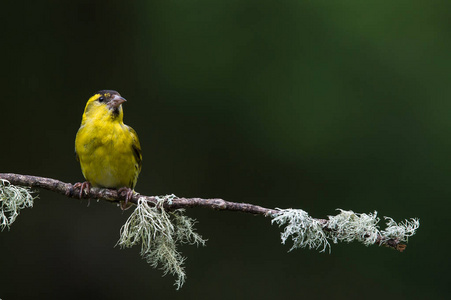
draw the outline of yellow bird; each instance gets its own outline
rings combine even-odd
[[[91,186],[98,187],[118,189],[119,194],[125,193],[125,206],[120,205],[124,210],[132,197],[134,188],[137,182],[138,176],[141,170],[142,162],[142,157],[141,148],[137,134],[132,128],[123,123],[123,113],[122,104],[127,101],[117,92],[112,90],[101,90],[93,95],[87,102],[82,119],[81,125],[77,133],[75,141],[75,147],[76,159],[80,162],[82,173],[87,181],[83,183],[78,183],[74,186],[80,187],[80,199],[84,189],[89,190]]]

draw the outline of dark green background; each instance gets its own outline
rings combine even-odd
[[[435,1],[213,0],[156,1],[9,1],[3,4],[1,54],[2,67],[0,171],[52,177],[73,183],[83,179],[74,155],[74,141],[86,100],[98,89],[116,89],[129,101],[124,105],[125,123],[137,129],[145,158],[136,191],[148,195],[174,194],[189,197],[220,197],[231,201],[256,203],[267,207],[302,208],[317,218],[333,214],[339,208],[390,216],[398,221],[419,216],[422,225],[403,254],[389,249],[352,244],[333,245],[331,255],[302,249],[287,253],[291,245],[280,245],[279,228],[270,225],[270,220],[245,214],[189,209],[186,214],[198,220],[198,232],[208,239],[207,247],[182,246],[188,277],[185,286],[177,292],[173,286],[174,278],[148,266],[139,256],[139,247],[125,250],[114,248],[120,228],[130,214],[106,202],[76,201],[43,190],[33,209],[24,210],[10,231],[0,232],[0,299],[31,299],[305,299],[406,299],[445,298],[449,291],[449,260],[448,235],[451,188],[451,2]]]

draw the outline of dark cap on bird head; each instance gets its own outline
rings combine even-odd
[[[117,91],[111,90],[101,90],[96,93],[101,95],[105,98],[105,102],[110,109],[117,109],[122,103],[126,102],[126,98],[125,100]]]

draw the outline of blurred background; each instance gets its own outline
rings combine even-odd
[[[87,98],[100,89],[116,89],[127,99],[124,122],[138,131],[143,151],[143,168],[136,190],[145,195],[175,194],[186,197],[220,197],[229,201],[253,203],[272,208],[302,208],[318,219],[335,214],[338,208],[393,217],[397,221],[418,216],[422,225],[403,253],[376,246],[366,247],[357,243],[332,245],[331,254],[310,250],[287,252],[292,245],[280,245],[280,230],[265,217],[189,208],[187,215],[198,220],[197,231],[208,240],[206,247],[184,246],[179,248],[186,258],[187,281],[181,290],[175,291],[174,278],[148,266],[139,256],[139,247],[123,250],[116,247],[120,228],[130,214],[107,202],[73,200],[42,190],[32,209],[24,210],[9,231],[0,232],[0,299],[250,299],[347,298],[443,299],[449,296],[449,256],[446,245],[451,193],[451,83],[451,2],[443,1],[215,0],[173,1],[10,1],[3,3],[2,76],[0,171],[51,177],[72,183],[84,180],[74,156],[74,141]]]

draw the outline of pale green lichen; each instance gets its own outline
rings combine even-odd
[[[289,251],[298,248],[320,249],[323,253],[328,246],[330,251],[330,245],[329,240],[334,243],[358,241],[367,246],[372,245],[377,243],[381,244],[390,239],[406,242],[410,236],[414,235],[419,227],[419,219],[406,220],[397,224],[392,218],[386,217],[387,223],[387,227],[383,230],[379,230],[378,224],[380,220],[377,216],[377,212],[367,214],[361,213],[356,213],[339,209],[340,213],[335,216],[329,216],[327,221],[322,221],[312,218],[305,211],[298,209],[277,209],[281,212],[273,216],[272,223],[276,223],[280,226],[285,225],[285,229],[281,234],[282,245],[291,237],[293,244]]]
[[[194,229],[195,220],[188,217],[183,214],[184,210],[180,209],[171,212],[167,212],[163,207],[163,203],[172,201],[175,197],[173,194],[167,196],[157,197],[158,200],[157,205],[150,205],[145,199],[139,199],[137,206],[121,229],[120,238],[117,244],[122,248],[128,248],[141,243],[141,255],[151,266],[155,268],[159,266],[163,271],[163,276],[169,273],[177,277],[175,283],[178,290],[184,283],[186,276],[183,264],[185,259],[177,249],[177,243],[188,244],[205,245],[205,241]]]
[[[409,237],[415,234],[420,225],[419,220],[413,218],[409,220],[404,220],[403,222],[397,223],[390,217],[384,217],[386,221],[387,228],[381,231],[381,235],[389,239],[399,239],[400,241],[407,242]]]
[[[379,230],[377,225],[380,219],[377,216],[377,212],[367,214],[363,213],[355,213],[352,211],[347,211],[339,209],[340,213],[335,216],[328,216],[328,228],[332,230],[328,232],[328,236],[334,243],[343,242],[348,242],[357,241],[362,243],[367,246],[374,244],[376,242],[379,235]]]
[[[25,208],[29,208],[33,206],[33,201],[37,196],[33,197],[31,190],[27,187],[11,185],[8,180],[0,179],[0,227],[2,231],[6,228],[9,229],[12,224],[18,216],[21,210]]]
[[[303,248],[307,247],[310,249],[317,249],[322,248],[321,252],[325,251],[328,245],[330,246],[322,225],[319,221],[309,216],[308,213],[300,209],[277,209],[281,212],[273,218],[271,222],[276,223],[280,226],[287,224],[284,230],[281,234],[282,245],[291,237],[293,244],[289,251],[298,248]]]

